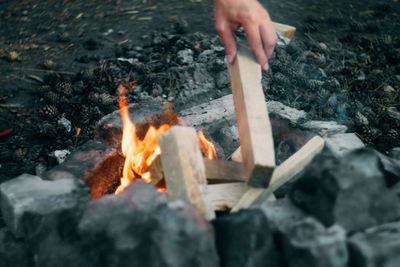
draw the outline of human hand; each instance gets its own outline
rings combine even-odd
[[[233,32],[235,30],[242,26],[246,33],[250,49],[251,49],[264,70],[269,70],[268,60],[272,55],[277,39],[276,33],[271,21],[269,14],[257,0],[214,0],[214,13],[216,29],[224,43],[226,51],[228,63],[232,64],[235,60],[237,48]]]

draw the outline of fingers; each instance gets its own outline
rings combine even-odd
[[[233,28],[229,26],[230,25],[224,23],[224,24],[216,26],[217,31],[221,37],[225,46],[227,56],[227,60],[229,64],[233,64],[234,60],[235,60],[237,48],[236,43],[233,32]]]
[[[264,51],[268,59],[270,59],[272,55],[277,41],[277,36],[274,27],[270,24],[264,24],[260,25],[260,33],[262,40]]]
[[[264,50],[264,49],[259,28],[257,24],[247,24],[243,26],[246,33],[250,48],[253,52],[264,70],[268,70],[269,68],[268,62],[268,58]]]

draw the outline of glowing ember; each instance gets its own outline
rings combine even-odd
[[[217,155],[216,150],[213,144],[204,136],[203,129],[200,129],[199,133],[198,134],[199,145],[200,149],[202,152],[204,157],[210,159],[217,159]]]
[[[125,97],[125,87],[121,84],[118,88],[120,94],[119,105],[121,116],[123,123],[123,131],[121,148],[122,152],[125,157],[125,161],[123,169],[123,174],[121,178],[121,183],[115,192],[115,195],[123,191],[131,182],[134,178],[139,178],[151,184],[151,174],[149,168],[157,157],[161,154],[161,149],[157,141],[159,136],[169,129],[173,125],[163,124],[157,128],[150,126],[147,131],[143,139],[139,139],[136,133],[136,127],[129,117],[129,112],[128,103]],[[217,157],[216,151],[212,143],[206,139],[201,129],[198,136],[199,145],[204,157],[211,159],[216,159]],[[164,188],[157,189],[162,192],[167,190]]]

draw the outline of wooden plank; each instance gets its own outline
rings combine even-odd
[[[242,164],[237,162],[228,161],[220,160],[212,160],[203,158],[207,180],[218,180],[241,181],[245,181],[242,175]],[[151,173],[151,177],[152,181],[151,184],[155,185],[159,183],[164,178],[164,174],[160,156],[154,160],[154,161],[150,167],[148,168]]]
[[[162,151],[161,160],[164,173],[167,190],[167,196],[171,199],[181,199],[192,202],[208,220],[215,218],[215,215],[208,197],[207,196],[207,184],[205,172],[205,168],[201,152],[198,146],[198,139],[195,129],[190,127],[177,126],[173,126],[161,136],[159,137],[158,141]]]
[[[292,39],[296,31],[296,28],[292,26],[275,22],[272,22],[273,25],[276,31],[280,32],[281,34],[282,35],[287,38]]]
[[[232,154],[230,158],[231,158],[232,161],[237,162],[243,162],[241,151],[240,145]]]
[[[248,184],[241,182],[243,183],[235,183],[217,184],[209,185],[207,186],[208,196],[211,201],[214,210],[219,211],[225,211],[232,208],[239,200],[243,194],[248,190]]]
[[[160,181],[164,179],[164,174],[161,160],[161,156],[158,156],[153,162],[151,166],[150,166],[148,170],[150,171],[151,175],[151,184],[153,185],[157,185]]]
[[[273,173],[269,187],[266,189],[249,189],[232,209],[231,212],[235,212],[243,208],[247,208],[257,200],[262,197],[260,201],[264,201],[268,199],[273,196],[273,192],[289,181],[304,169],[312,160],[323,148],[325,143],[324,139],[319,136],[315,136],[310,140],[298,151],[276,168]]]
[[[238,43],[238,50],[236,59],[233,64],[228,64],[237,121],[243,160],[243,173],[249,184],[256,187],[267,187],[273,170],[275,166],[275,157],[272,131],[261,83],[261,68],[251,51],[247,47],[242,44]]]
[[[242,164],[237,162],[228,161],[220,160],[212,160],[204,158],[204,161],[206,173],[206,178],[209,180],[219,179],[224,180],[224,179],[240,181],[245,181],[242,174],[243,170]]]

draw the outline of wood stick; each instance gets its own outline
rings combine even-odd
[[[241,182],[243,183],[236,183],[218,184],[208,185],[207,188],[208,196],[211,201],[214,210],[221,211],[225,211],[231,208],[238,202],[241,197],[246,191],[248,188],[248,184]]]
[[[243,162],[241,151],[240,145],[232,154],[230,158],[231,158],[232,161],[237,162]]]
[[[287,38],[292,39],[295,33],[296,29],[295,27],[288,25],[275,22],[272,22],[273,25],[276,31],[279,31],[283,36]]]
[[[245,181],[242,175],[242,163],[220,160],[212,160],[203,158],[204,163],[205,167],[205,171],[207,180],[219,180],[240,181]],[[164,174],[160,157],[158,157],[152,164],[149,168],[149,170],[151,173],[151,177],[152,181],[151,184],[155,185],[159,183],[164,178]]]
[[[215,215],[208,197],[207,196],[207,184],[205,172],[205,168],[201,152],[199,148],[197,135],[195,129],[190,127],[174,126],[160,136],[158,141],[162,151],[161,158],[167,190],[167,194],[170,199],[181,199],[192,202],[208,220],[215,218]]]
[[[310,140],[298,151],[280,165],[275,169],[271,179],[270,186],[266,189],[249,189],[242,197],[236,205],[232,208],[231,212],[235,212],[241,209],[247,208],[251,205],[256,201],[264,201],[271,197],[276,190],[289,181],[304,169],[312,160],[323,148],[325,143],[324,139],[319,136],[315,136]]]
[[[245,181],[242,174],[243,170],[242,164],[237,162],[218,160],[203,159],[205,164],[206,176],[208,180],[220,179],[224,180],[224,179],[240,181]]]
[[[261,83],[261,68],[254,57],[250,50],[242,44],[238,44],[238,50],[236,59],[234,63],[228,65],[233,95],[243,159],[243,173],[249,184],[256,187],[267,187],[273,170],[275,166],[275,157],[272,131]]]

